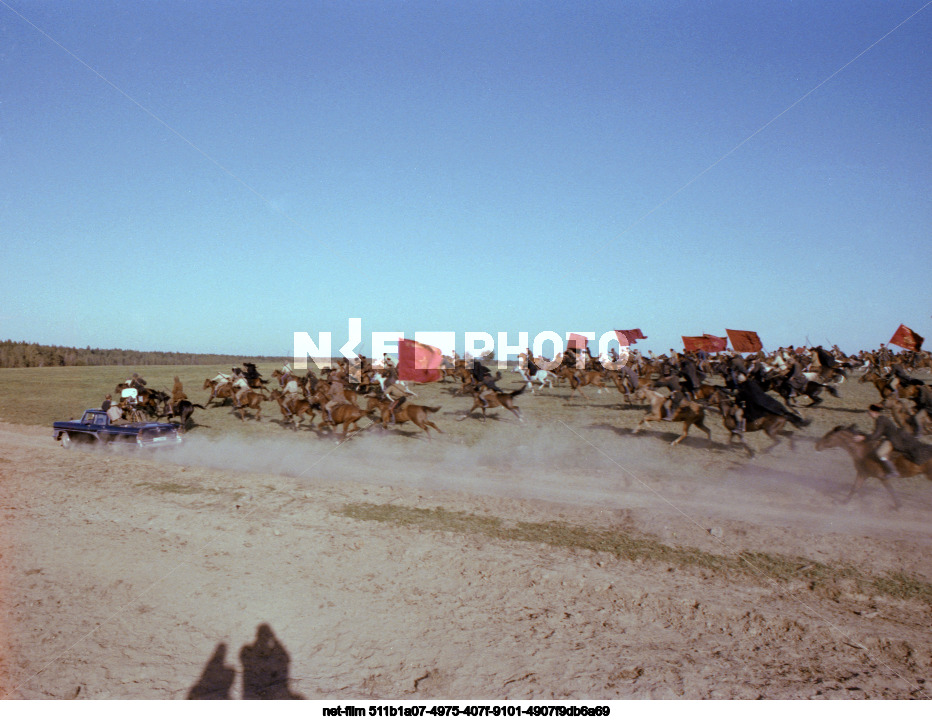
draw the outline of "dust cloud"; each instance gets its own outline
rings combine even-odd
[[[352,436],[345,444],[319,438],[187,438],[181,447],[160,451],[157,457],[172,464],[198,466],[240,473],[272,474],[293,478],[301,488],[351,482],[418,489],[451,491],[504,498],[562,503],[614,511],[640,509],[671,514],[679,522],[708,526],[721,519],[822,532],[847,532],[930,540],[928,517],[932,508],[927,480],[902,481],[896,487],[905,508],[896,513],[881,484],[872,480],[854,503],[841,505],[853,482],[853,470],[842,452],[817,453],[808,441],[750,459],[736,449],[706,448],[700,446],[672,448],[649,437],[620,436],[601,443],[589,442],[585,434],[566,427],[535,428],[518,424],[498,428],[469,445],[440,435],[432,443],[419,439],[402,439],[375,429]]]

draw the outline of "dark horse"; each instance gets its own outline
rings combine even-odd
[[[195,408],[205,409],[205,406],[198,404],[194,404],[185,399],[172,404],[170,400],[165,401],[162,412],[159,417],[167,417],[170,423],[173,416],[178,416],[180,420],[180,427],[182,431],[187,430]]]

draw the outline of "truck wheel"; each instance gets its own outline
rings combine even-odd
[[[67,449],[72,446],[72,440],[67,432],[62,432],[59,437],[60,442],[62,448]]]

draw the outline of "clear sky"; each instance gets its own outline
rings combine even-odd
[[[680,335],[723,334],[725,328],[757,330],[766,346],[835,342],[848,352],[885,343],[900,322],[932,339],[932,12],[925,0],[608,2],[476,0],[233,2],[0,0],[0,337],[46,344],[290,356],[294,331],[332,331],[336,347],[346,339],[348,317],[362,317],[364,340],[374,331],[530,331],[601,331],[641,327],[654,351],[681,346]]]

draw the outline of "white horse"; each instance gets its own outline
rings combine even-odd
[[[542,390],[546,387],[554,388],[553,381],[557,379],[555,375],[549,371],[545,370],[539,370],[531,376],[525,368],[518,367],[518,371],[526,382],[526,388],[530,389],[533,394],[535,392],[534,385],[535,381]]]
[[[417,398],[417,394],[409,389],[405,381],[401,381],[393,377],[391,382],[389,382],[389,376],[385,376],[381,372],[377,372],[371,378],[379,383],[382,393],[388,396],[388,391],[392,388],[396,388],[405,395]]]
[[[537,382],[542,391],[548,385],[551,389],[554,387],[553,382],[559,378],[556,375],[547,370],[540,369],[532,375],[528,373],[526,355],[523,353],[519,355],[519,364],[516,369],[525,381],[527,389],[534,393],[534,382]]]

